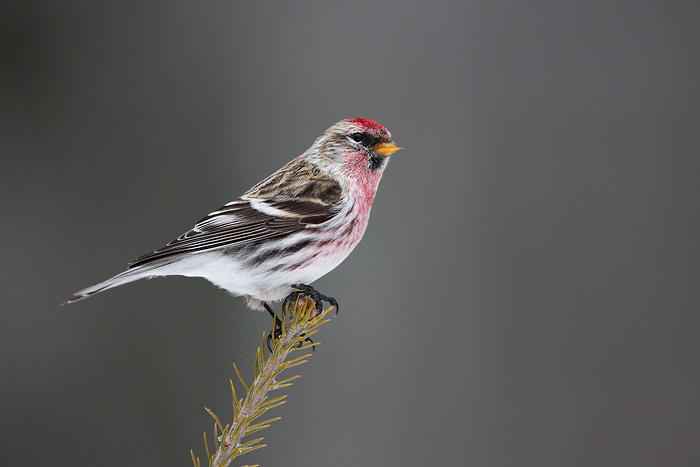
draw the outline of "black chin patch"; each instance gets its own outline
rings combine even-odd
[[[369,158],[367,166],[369,170],[374,171],[378,170],[379,169],[384,165],[386,161],[385,157],[374,154],[371,154]]]

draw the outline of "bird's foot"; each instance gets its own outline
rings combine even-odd
[[[274,330],[268,333],[266,340],[267,347],[270,353],[274,352],[273,351],[273,342],[280,337],[282,333],[281,326],[281,322],[276,318]],[[314,342],[310,337],[306,337],[306,338],[298,343],[296,347],[301,347],[307,343],[312,344],[312,351],[316,352],[315,351],[315,346]],[[303,333],[301,337],[305,336]]]
[[[263,302],[264,307],[273,318],[274,324],[273,330],[268,334],[266,341],[267,346],[269,351],[272,353],[272,342],[280,337],[282,333],[282,323],[270,306],[267,302]]]
[[[300,296],[305,296],[310,298],[314,301],[316,309],[320,312],[322,311],[323,303],[324,301],[329,303],[335,309],[335,313],[337,316],[339,309],[338,303],[334,298],[322,294],[317,291],[311,286],[303,284],[292,284],[291,287],[297,289],[289,294],[283,301],[283,307],[286,308],[289,303],[296,302]]]
[[[274,340],[278,339],[282,334],[282,322],[277,316],[271,308],[268,303],[264,303],[264,307],[273,318],[274,323],[274,327],[272,331],[267,335],[266,342],[267,348],[271,354],[274,350],[272,349]],[[298,347],[302,347],[306,342],[314,344],[313,340],[310,337],[306,337],[304,340],[299,342]],[[315,345],[312,345],[312,349],[315,353]]]
[[[313,340],[309,337],[306,337],[302,342],[301,340],[297,346],[297,347],[301,347],[307,343],[307,342],[311,344],[312,344],[312,351],[315,352],[315,344]],[[306,334],[302,334],[302,338],[304,335]]]

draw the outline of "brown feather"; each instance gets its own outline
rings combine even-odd
[[[314,225],[319,225],[332,219],[337,212],[336,205],[341,200],[342,190],[338,182],[321,172],[314,166],[301,158],[297,158],[247,192],[244,196],[249,199],[256,198],[265,201],[271,207],[283,211],[285,215],[277,216],[264,213],[254,208],[248,200],[240,199],[226,205],[200,220],[194,228],[169,243],[164,247],[140,257],[131,263],[130,268],[141,266],[145,264],[181,254],[239,245],[255,241],[288,235]]]
[[[262,199],[280,199],[307,200],[317,203],[334,204],[339,202],[342,194],[342,189],[338,182],[328,175],[323,173],[313,164],[309,162],[302,157],[298,157],[287,164],[275,173],[262,181],[248,191],[244,196]]]

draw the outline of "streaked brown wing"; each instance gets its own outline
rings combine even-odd
[[[135,267],[165,258],[183,254],[242,244],[249,242],[288,235],[305,229],[308,225],[318,225],[331,219],[336,213],[334,206],[306,200],[301,201],[287,200],[267,202],[268,206],[284,211],[285,215],[276,216],[264,213],[252,207],[249,201],[239,199],[210,214],[204,218],[192,229],[169,243],[164,247],[140,257],[131,263],[129,267]]]

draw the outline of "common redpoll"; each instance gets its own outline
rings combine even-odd
[[[374,196],[390,155],[401,148],[393,143],[390,134],[384,126],[363,117],[339,121],[323,133],[308,150],[256,185],[238,199],[209,214],[187,232],[163,247],[132,262],[127,270],[103,282],[76,292],[68,303],[73,303],[105,290],[143,278],[174,275],[204,278],[235,295],[245,296],[250,308],[271,311],[268,302],[282,299],[296,289],[302,289],[340,264],[361,240],[367,225]]]

